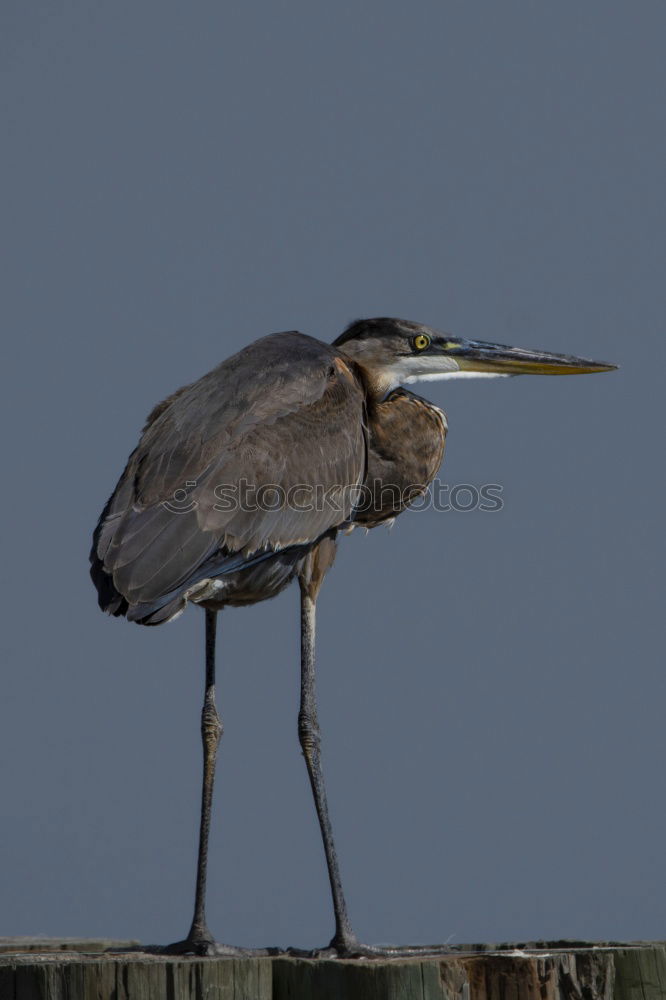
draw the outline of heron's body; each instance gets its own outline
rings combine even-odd
[[[312,545],[355,523],[369,527],[394,517],[431,483],[442,460],[447,422],[441,410],[402,388],[391,390],[383,398],[375,393],[364,369],[342,351],[297,332],[270,335],[248,346],[193,384],[180,389],[151,412],[141,438],[101,518],[92,557],[92,572],[104,610],[143,624],[158,625],[179,615],[190,601],[210,608],[253,603],[275,596],[294,578]],[[241,510],[242,483],[266,488],[260,498],[247,489]],[[260,509],[272,506],[280,495],[286,500],[278,510]],[[286,504],[290,491],[299,510]]]
[[[314,691],[315,602],[324,576],[334,560],[337,533],[358,524],[369,528],[392,519],[424,491],[435,476],[443,456],[447,424],[442,410],[402,387],[415,381],[466,375],[570,374],[609,370],[612,366],[583,359],[451,338],[414,322],[377,318],[353,323],[331,346],[297,332],[270,335],[249,345],[193,384],[184,387],[155,407],[94,532],[90,570],[103,610],[148,626],[175,619],[191,602],[206,608],[206,690],[202,715],[204,770],[195,914],[188,936],[166,950],[234,954],[238,950],[215,944],[205,921],[207,847],[216,752],[221,730],[214,697],[216,613],[226,605],[245,605],[273,597],[297,577],[301,593],[301,700],[298,729],[320,823],[333,898],[336,930],[331,945],[337,955],[414,954],[423,948],[380,949],[360,944],[353,934],[346,909],[324,791]]]

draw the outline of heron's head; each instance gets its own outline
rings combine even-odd
[[[570,356],[537,351],[480,341],[457,338],[411,321],[389,318],[375,318],[355,321],[334,341],[334,345],[362,366],[380,391],[385,392],[400,384],[410,384],[416,381],[466,377],[503,377],[521,374],[563,375],[592,373],[613,370],[616,365]]]

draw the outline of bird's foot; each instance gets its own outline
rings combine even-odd
[[[307,951],[294,948],[287,949],[287,954],[294,957],[314,958],[353,959],[400,959],[416,957],[433,957],[450,954],[452,949],[445,944],[395,946],[391,945],[369,945],[359,941],[354,937],[346,937],[342,939],[334,938],[327,947]]]
[[[248,954],[245,949],[238,947],[215,942],[212,938],[196,937],[189,938],[162,946],[155,946],[155,953],[165,955],[194,955],[200,957],[244,957]]]
[[[260,957],[274,956],[282,952],[277,948],[247,948],[216,942],[210,935],[189,935],[186,939],[165,945],[141,945],[128,949],[123,949],[123,952],[129,952],[168,956],[191,955],[199,957],[237,958]]]

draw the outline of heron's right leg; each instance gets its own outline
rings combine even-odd
[[[289,949],[291,954],[312,957],[332,954],[342,958],[364,957],[369,958],[400,958],[447,954],[451,950],[445,945],[374,946],[360,942],[353,931],[348,915],[333,838],[321,765],[320,736],[315,697],[315,628],[316,600],[325,573],[332,563],[335,553],[334,542],[326,539],[308,555],[299,574],[301,594],[301,698],[298,725],[300,742],[307,768],[322,836],[332,895],[335,920],[335,933],[328,947],[311,952]]]
[[[317,715],[315,687],[315,640],[316,600],[325,573],[336,555],[333,540],[326,539],[308,555],[299,574],[299,581],[301,593],[301,695],[298,722],[299,739],[307,769],[322,837],[332,896],[335,921],[335,933],[330,946],[338,954],[345,955],[357,951],[358,942],[350,924],[344,896],[329,814],[321,764],[320,733]]]
[[[314,642],[315,601],[302,585],[301,603],[302,621],[302,655],[301,698],[298,722],[299,740],[306,764],[323,842],[333,902],[335,921],[335,934],[330,946],[338,950],[347,951],[357,942],[349,922],[332,832],[321,765],[320,736],[315,697]]]

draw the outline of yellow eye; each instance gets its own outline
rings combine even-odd
[[[429,346],[431,342],[430,337],[424,334],[420,334],[415,336],[413,340],[413,346],[417,351],[421,351],[425,349]]]

